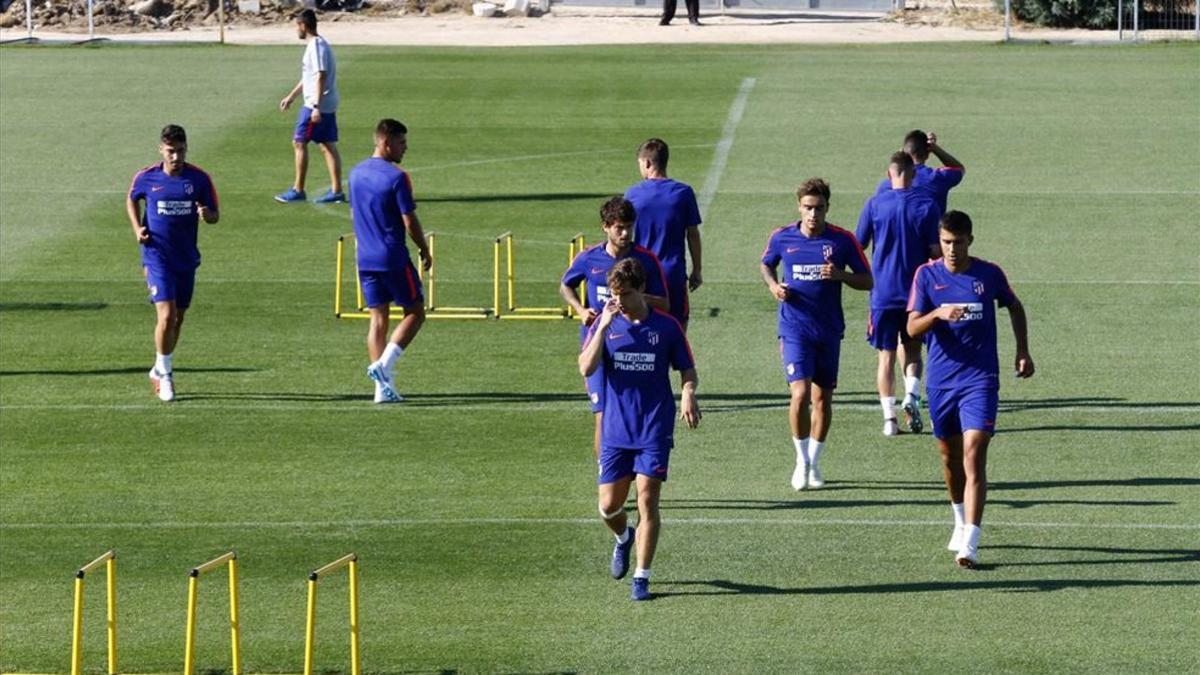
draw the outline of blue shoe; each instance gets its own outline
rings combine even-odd
[[[313,203],[346,203],[346,198],[344,192],[334,192],[330,190],[323,195],[315,199]]]
[[[614,579],[621,579],[627,574],[630,563],[630,555],[635,539],[636,529],[629,526],[628,531],[629,536],[627,540],[623,545],[619,543],[614,546],[611,563],[611,574]]]
[[[307,198],[304,191],[291,188],[285,192],[277,195],[274,198],[277,202],[284,203],[305,202]]]
[[[632,582],[631,600],[638,601],[642,601],[651,599],[651,595],[649,589],[649,579],[645,578],[634,578]]]
[[[367,376],[377,384],[376,390],[375,403],[399,403],[404,401],[403,397],[397,393],[394,382],[391,376],[379,362],[374,362],[367,367]]]

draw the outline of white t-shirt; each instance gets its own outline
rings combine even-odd
[[[316,108],[318,79],[320,72],[326,72],[326,88],[321,97],[319,110],[324,113],[336,112],[339,102],[339,97],[336,85],[336,66],[332,50],[324,37],[318,36],[309,40],[302,61],[302,77],[304,105],[310,108]]]

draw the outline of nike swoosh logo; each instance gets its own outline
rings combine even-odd
[[[936,283],[934,287],[936,291],[937,290],[942,290],[946,289],[949,285],[936,285]]]
[[[617,339],[625,337],[625,334],[612,334],[610,333],[608,337],[611,339]]]
[[[156,192],[162,190],[166,186],[155,186],[151,188],[151,192]]]
[[[591,273],[594,274],[601,274],[605,273],[605,270],[601,268],[597,268],[593,267],[592,269],[591,267]]]
[[[790,247],[786,249],[786,253],[793,253],[798,251],[801,250],[800,247]]]

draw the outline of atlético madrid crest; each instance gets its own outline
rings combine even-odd
[[[193,184],[189,183],[185,183],[185,189],[184,187],[185,194],[189,195],[193,194],[194,190]]]
[[[834,250],[833,246],[828,244],[823,246],[822,250],[822,254],[824,258],[828,260],[832,257]]]
[[[983,295],[985,292],[985,287],[983,282],[979,280],[975,280],[973,283],[973,289],[976,295]]]
[[[658,333],[654,331],[649,331],[647,334],[647,339],[650,345],[654,346],[658,344],[660,338]]]

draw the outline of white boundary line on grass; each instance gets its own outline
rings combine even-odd
[[[89,403],[0,404],[0,411],[43,410],[78,411],[130,411],[155,410],[167,414],[185,414],[189,411],[320,412],[356,412],[372,414],[385,414],[389,411],[409,410],[423,412],[491,411],[504,413],[538,411],[576,413],[586,409],[586,397],[580,393],[578,400],[532,401],[521,404],[505,403],[488,404],[460,403],[451,400],[423,399],[417,394],[406,404],[383,406],[370,403],[368,391],[364,390],[361,402],[340,403],[318,400],[301,403],[256,403],[251,401],[224,403],[212,403],[180,401],[167,405],[157,402],[135,403]],[[1034,401],[1033,406],[1040,414],[1067,413],[1094,413],[1142,415],[1197,414],[1197,405],[1185,403],[1143,408],[1096,405],[1038,405]],[[724,412],[740,407],[737,401],[726,403],[720,396],[706,401],[701,394],[701,405],[711,412]],[[879,410],[878,404],[834,402],[837,410],[859,412]],[[787,394],[781,394],[778,400],[754,403],[756,410],[782,410],[788,407]],[[1022,412],[1001,407],[1000,412],[1006,416]],[[236,397],[239,392],[229,392],[227,396]],[[215,397],[223,395],[218,392],[207,395]],[[471,399],[470,394],[463,394],[462,399]]]
[[[96,528],[125,529],[207,529],[224,528],[247,529],[353,527],[420,527],[433,525],[456,526],[494,525],[501,526],[524,525],[580,525],[593,526],[599,521],[595,518],[510,517],[506,518],[450,518],[355,519],[315,521],[264,521],[196,522],[162,521],[158,522],[44,523],[0,523],[0,530],[54,529],[59,530]],[[725,518],[692,517],[688,518],[667,518],[671,525],[715,525],[821,526],[944,527],[953,523],[948,520],[751,518]],[[1200,530],[1200,524],[1054,522],[999,521],[989,518],[988,527],[1005,527],[1041,529],[1183,530]]]
[[[717,144],[713,160],[700,193],[698,206],[702,216],[707,213],[710,205],[715,196],[732,147],[737,128],[742,118],[749,95],[757,82],[757,78],[744,78],[729,111],[727,119],[723,128],[721,137]]]

